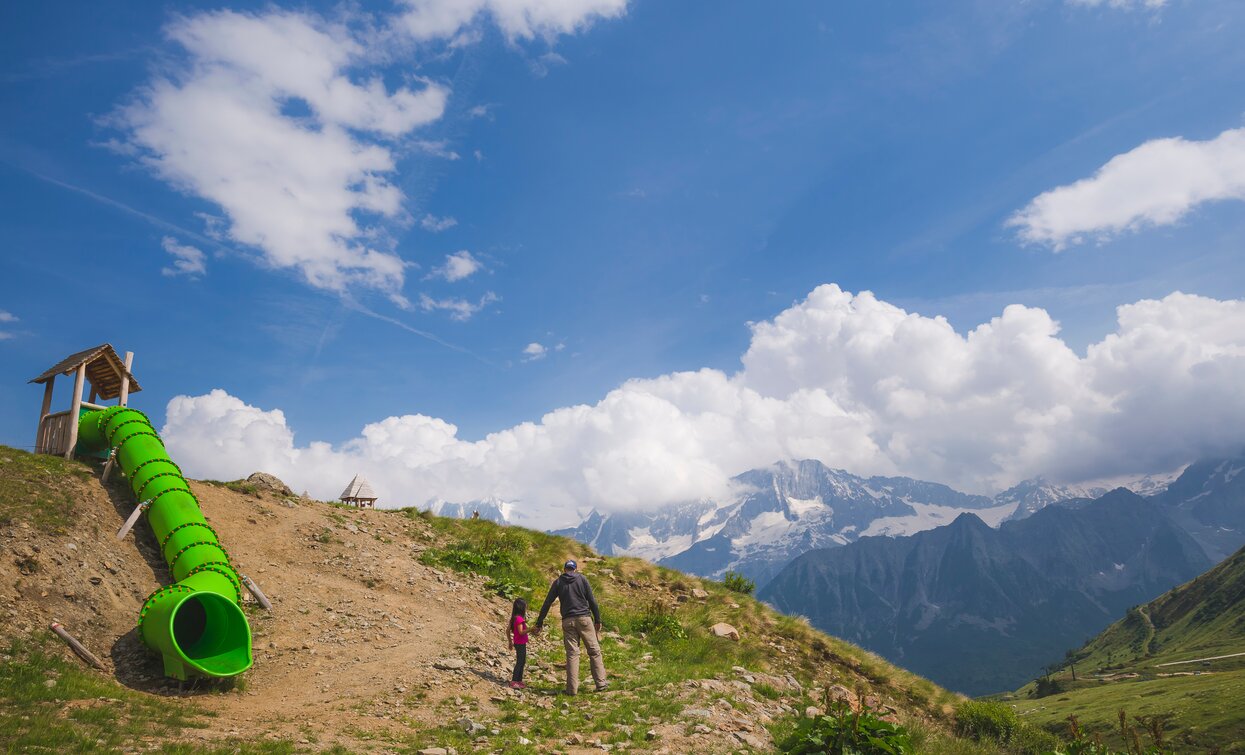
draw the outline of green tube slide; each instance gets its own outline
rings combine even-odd
[[[212,527],[207,522],[180,469],[171,461],[158,434],[142,412],[121,406],[81,414],[79,425],[79,447],[85,451],[115,449],[116,463],[127,478],[138,501],[147,506],[147,517],[175,582],[159,589],[146,599],[137,621],[142,642],[162,655],[165,675],[185,681],[190,675],[221,678],[236,676],[253,664],[251,630],[241,607],[242,582]]]

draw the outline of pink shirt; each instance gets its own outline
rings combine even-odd
[[[511,632],[513,640],[513,644],[518,645],[524,645],[528,643],[528,636],[525,634],[519,634],[519,628],[526,626],[525,617],[517,615],[513,617],[511,628]]]

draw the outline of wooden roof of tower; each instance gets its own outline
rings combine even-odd
[[[122,360],[110,344],[107,343],[70,355],[29,382],[39,384],[45,383],[58,375],[66,375],[74,373],[83,363],[87,363],[86,376],[100,398],[107,400],[119,398],[123,375],[129,377],[129,394],[137,393],[141,388],[132,374],[127,371]]]
[[[368,482],[361,474],[357,474],[348,485],[339,498],[342,500],[362,499],[367,500],[376,500],[378,497]]]

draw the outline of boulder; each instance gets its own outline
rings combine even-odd
[[[696,599],[705,599],[709,597],[709,593],[701,588],[693,588],[692,593],[692,597]]]
[[[468,717],[462,717],[457,722],[460,729],[470,736],[474,736],[479,735],[486,731],[486,727],[482,724],[472,720]]]
[[[442,670],[460,670],[466,668],[466,662],[460,659],[452,658],[442,658],[433,662],[433,667]]]
[[[292,489],[275,476],[264,472],[257,471],[246,478],[246,482],[258,488],[269,490],[282,495],[291,496],[295,495]]]
[[[723,622],[720,622],[710,627],[710,632],[715,636],[728,638],[737,642],[740,640],[740,635],[737,629],[731,625]]]

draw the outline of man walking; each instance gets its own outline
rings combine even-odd
[[[577,562],[569,559],[564,565],[564,571],[552,584],[538,616],[535,626],[537,634],[542,630],[544,620],[555,599],[559,600],[561,613],[567,677],[565,694],[576,695],[579,684],[579,644],[581,639],[586,647],[596,691],[604,691],[608,685],[598,637],[601,627],[600,612],[588,580],[577,571]]]

